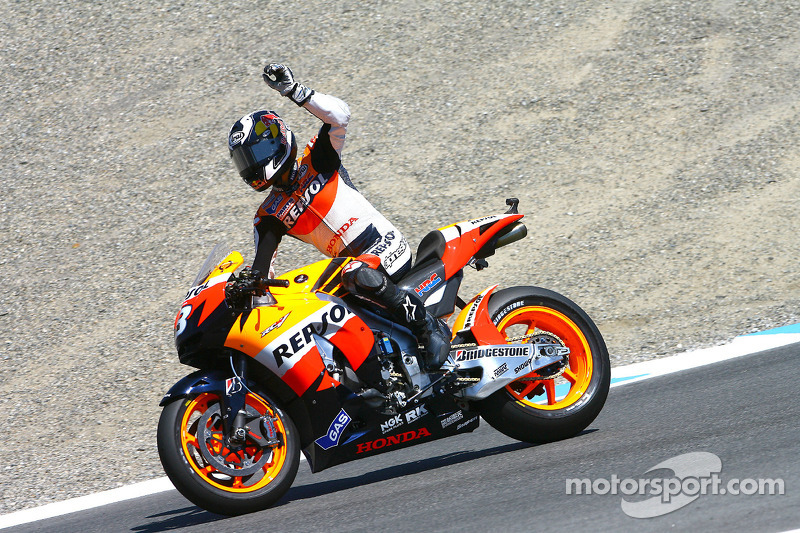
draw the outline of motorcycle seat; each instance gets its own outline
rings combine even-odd
[[[433,230],[423,238],[418,247],[415,261],[412,269],[413,271],[416,267],[432,260],[441,260],[446,248],[446,241],[444,235],[438,230]]]

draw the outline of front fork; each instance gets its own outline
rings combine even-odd
[[[230,441],[235,444],[243,444],[246,439],[247,431],[245,426],[247,413],[245,409],[247,390],[246,385],[247,357],[240,353],[231,353],[230,361],[234,376],[226,380],[225,394],[220,397],[223,425],[225,434],[230,436]]]

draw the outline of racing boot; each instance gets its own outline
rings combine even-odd
[[[355,261],[343,271],[342,280],[348,291],[360,298],[376,303],[389,311],[398,322],[408,324],[412,332],[423,345],[426,353],[426,368],[431,370],[439,369],[449,355],[449,331],[446,326],[427,312],[423,303],[416,294],[410,291],[401,290],[386,274],[359,261]]]
[[[412,331],[417,338],[424,346],[426,354],[425,361],[427,370],[438,370],[448,357],[450,349],[450,337],[448,327],[426,311],[424,317],[420,320],[416,320],[410,323]]]

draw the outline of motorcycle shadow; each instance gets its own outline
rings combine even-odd
[[[148,516],[145,518],[153,520],[149,523],[132,527],[130,530],[139,533],[160,533],[203,524],[209,524],[216,521],[226,519],[228,517],[211,513],[193,505],[190,506],[172,510]]]
[[[314,498],[341,491],[432,470],[518,450],[535,447],[537,445],[521,442],[517,442],[486,449],[455,452],[388,467],[347,478],[340,478],[293,487],[273,507],[281,506],[299,500]]]

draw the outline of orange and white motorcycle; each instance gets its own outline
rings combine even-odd
[[[267,508],[288,490],[297,473],[301,450],[314,473],[345,462],[476,430],[480,417],[506,435],[525,442],[545,442],[571,437],[586,428],[600,412],[608,393],[611,369],[604,341],[591,319],[569,299],[543,287],[523,286],[498,290],[495,284],[465,303],[457,294],[466,265],[482,270],[497,248],[523,238],[527,232],[513,198],[506,213],[461,222],[430,232],[420,243],[413,268],[398,286],[416,292],[433,315],[445,319],[461,308],[454,322],[451,354],[440,370],[425,371],[416,339],[406,327],[391,321],[388,314],[349,295],[341,284],[341,272],[352,258],[332,258],[286,273],[276,279],[253,278],[246,269],[235,275],[243,256],[222,247],[215,248],[185,298],[175,321],[175,340],[180,362],[199,369],[176,383],[160,402],[163,408],[158,427],[158,447],[163,467],[176,488],[192,502],[210,511],[231,516]]]

